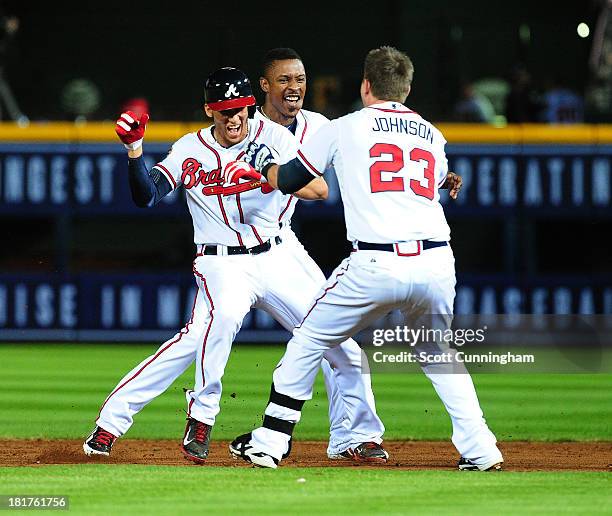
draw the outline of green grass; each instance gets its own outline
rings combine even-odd
[[[21,345],[0,345],[0,437],[19,437],[80,438],[90,431],[101,403],[124,374],[156,349],[154,345]],[[612,375],[482,374],[474,377],[482,407],[490,425],[500,440],[612,440]],[[450,420],[427,378],[421,374],[380,374],[374,374],[373,383],[379,412],[387,428],[386,439],[450,439]],[[267,399],[272,371],[283,351],[282,346],[236,346],[232,352],[225,376],[221,411],[212,437],[218,439],[229,439],[259,424]],[[185,403],[182,388],[192,386],[194,371],[190,369],[138,415],[128,436],[132,438],[178,438],[183,433]],[[327,402],[322,380],[319,374],[313,400],[306,405],[295,435],[296,439],[327,439]]]
[[[0,468],[0,495],[69,495],[71,514],[241,514],[578,514],[611,513],[612,507],[608,473],[549,472],[486,474],[451,471],[404,471],[382,468],[289,468],[272,471],[247,468],[136,466],[90,464],[86,465]],[[81,438],[89,432],[103,399],[127,371],[156,350],[156,346],[128,345],[0,345],[0,437],[35,438]],[[500,440],[612,440],[611,410],[612,404],[612,375],[494,375],[477,375],[474,379],[488,421]],[[387,427],[386,439],[449,439],[450,421],[428,380],[421,374],[374,374],[373,381],[379,412]],[[225,376],[222,409],[212,437],[227,440],[258,424],[267,399],[272,370],[284,350],[279,346],[237,346],[233,351]],[[183,432],[185,404],[182,387],[192,386],[192,369],[138,415],[128,437],[179,439]],[[321,378],[317,379],[314,401],[307,403],[295,436],[299,439],[327,439],[327,403]]]
[[[0,468],[1,494],[24,494],[69,495],[70,514],[272,514],[376,514],[580,514],[609,513],[612,508],[612,498],[608,473],[530,473],[474,474],[461,472],[405,471],[373,469],[340,469],[326,468],[263,470],[243,468],[193,467],[155,467],[82,465],[36,468]]]

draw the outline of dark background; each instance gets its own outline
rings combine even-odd
[[[23,111],[32,119],[54,119],[71,118],[63,112],[59,101],[63,87],[72,79],[87,78],[101,89],[101,105],[91,118],[114,119],[124,99],[142,94],[150,101],[153,120],[199,120],[203,86],[205,77],[216,68],[230,65],[244,69],[254,81],[259,76],[259,62],[268,48],[290,45],[300,53],[306,66],[311,86],[316,78],[334,75],[341,83],[326,111],[331,115],[344,114],[357,99],[363,59],[368,50],[387,43],[398,47],[413,57],[416,73],[409,104],[427,119],[448,120],[462,81],[490,77],[507,78],[513,67],[521,62],[530,72],[536,86],[542,87],[554,76],[581,94],[588,80],[587,60],[592,38],[580,39],[575,30],[580,21],[588,22],[593,34],[598,2],[594,0],[528,1],[379,0],[375,2],[317,1],[297,3],[228,1],[144,2],[42,2],[4,1],[4,13],[17,15],[21,26],[8,57],[8,74]],[[520,26],[528,32],[530,37],[520,37]],[[313,102],[312,89],[306,107]]]
[[[23,111],[33,120],[73,120],[61,105],[62,90],[68,81],[81,77],[94,81],[101,93],[101,105],[89,118],[96,120],[114,120],[124,99],[142,95],[150,101],[152,120],[200,120],[204,78],[216,68],[229,65],[243,68],[256,83],[263,54],[271,47],[292,46],[303,56],[310,86],[304,107],[314,106],[313,84],[320,78],[334,77],[341,86],[331,94],[326,113],[332,117],[346,113],[357,99],[363,59],[368,50],[383,44],[394,45],[410,54],[416,67],[413,89],[407,104],[432,121],[449,121],[462,81],[491,77],[507,79],[514,66],[524,64],[539,89],[554,77],[581,94],[589,83],[588,59],[592,38],[580,39],[575,32],[579,21],[588,23],[593,34],[599,1],[516,1],[380,0],[376,2],[311,2],[299,4],[248,2],[43,2],[4,1],[4,13],[18,16],[21,27],[6,58],[6,72]],[[0,269],[6,272],[161,271],[189,272],[194,253],[190,217],[164,218],[151,211],[138,219],[128,215],[39,217],[7,216],[0,217]],[[553,274],[585,277],[585,283],[597,283],[590,276],[612,273],[608,237],[612,232],[610,210],[595,218],[565,211],[530,217],[476,215],[449,218],[459,273],[539,276]],[[298,211],[293,227],[327,274],[348,251],[343,220],[301,216]]]

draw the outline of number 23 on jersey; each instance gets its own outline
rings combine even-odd
[[[406,190],[404,178],[398,175],[393,176],[389,179],[383,180],[382,172],[393,174],[402,170],[405,165],[403,150],[396,145],[388,143],[377,143],[371,147],[369,153],[371,158],[378,158],[388,154],[392,160],[377,160],[370,166],[370,184],[372,193],[385,192],[402,192]],[[409,160],[423,164],[424,183],[416,179],[410,179],[409,184],[410,189],[417,195],[433,201],[435,184],[434,172],[435,168],[435,159],[430,151],[414,147],[409,154]]]

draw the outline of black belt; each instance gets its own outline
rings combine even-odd
[[[357,241],[357,248],[360,250],[371,250],[382,251],[395,252],[394,244],[386,244],[372,243]],[[438,247],[447,246],[449,242],[443,241],[437,241],[423,240],[421,242],[422,246],[422,250],[426,250]]]
[[[272,246],[270,240],[256,246],[248,248],[245,246],[226,246],[228,256],[229,255],[251,254],[256,255],[269,251]],[[203,255],[218,255],[218,245],[205,245],[204,248]],[[283,240],[278,236],[274,237],[275,244],[280,244]]]

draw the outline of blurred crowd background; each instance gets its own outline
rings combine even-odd
[[[33,120],[114,119],[125,101],[135,97],[147,100],[153,120],[200,120],[204,77],[216,68],[230,65],[244,69],[254,81],[260,75],[260,60],[267,49],[278,46],[292,46],[303,56],[310,82],[306,105],[333,118],[359,107],[358,89],[363,58],[368,49],[384,44],[394,45],[411,55],[417,71],[409,105],[430,120],[499,124],[533,122],[567,123],[612,121],[612,24],[609,0],[527,1],[380,0],[375,4],[359,1],[326,2],[318,0],[285,6],[274,2],[216,2],[184,1],[175,5],[154,0],[144,3],[112,0],[103,2],[41,2],[5,1],[1,3],[0,86],[3,119]],[[11,102],[5,86],[10,85],[15,101]]]

